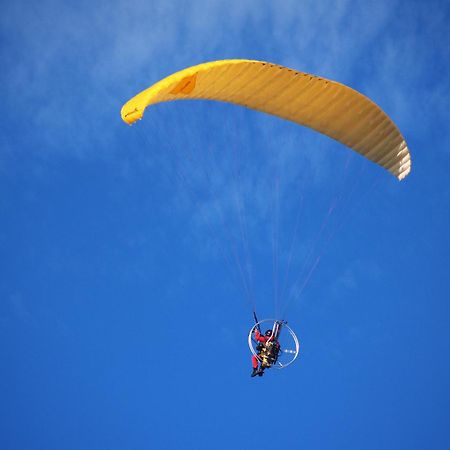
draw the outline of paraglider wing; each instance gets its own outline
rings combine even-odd
[[[349,87],[336,82],[267,62],[248,60],[223,60],[197,65],[177,72],[162,80],[135,96],[124,105],[121,112],[122,119],[130,125],[142,117],[147,106],[161,102],[184,99],[207,99],[233,103],[274,115],[308,127],[339,141],[387,170],[400,180],[407,176],[411,169],[410,155],[405,140],[392,120],[373,102],[365,96]]]

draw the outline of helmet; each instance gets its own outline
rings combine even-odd
[[[265,336],[269,336],[268,337],[272,336],[272,331],[273,330],[270,329],[266,330],[265,335]]]

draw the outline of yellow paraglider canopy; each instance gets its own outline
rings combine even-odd
[[[386,169],[400,180],[407,176],[411,169],[410,153],[402,135],[396,126],[383,110],[365,96],[349,87],[337,82],[266,62],[236,59],[211,62],[187,68],[171,75],[136,95],[123,106],[121,113],[122,119],[130,125],[142,117],[147,106],[162,102],[184,99],[207,99],[233,103],[280,117],[311,128],[340,142]]]

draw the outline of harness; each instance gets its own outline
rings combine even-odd
[[[280,345],[278,341],[269,339],[266,343],[262,344],[262,343],[258,344],[257,349],[260,353],[258,355],[261,361],[261,365],[266,368],[270,367],[277,362],[278,357],[280,350]]]

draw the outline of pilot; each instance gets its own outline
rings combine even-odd
[[[276,361],[278,355],[279,349],[279,342],[273,342],[272,333],[271,329],[266,330],[263,336],[256,327],[254,330],[254,335],[255,339],[258,343],[257,349],[259,358],[255,355],[252,355],[252,364],[253,370],[250,377],[258,376],[262,376],[266,367],[270,367],[271,364]],[[259,361],[262,360],[261,366],[259,366]],[[269,346],[269,343],[274,344]]]

